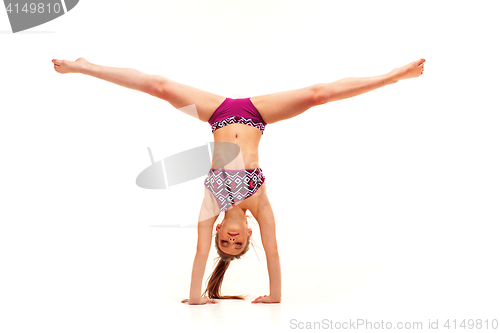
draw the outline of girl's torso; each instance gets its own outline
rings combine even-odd
[[[261,115],[251,100],[251,98],[237,98],[239,99],[226,98],[214,112],[208,122],[212,127],[215,142],[229,142],[238,145],[240,149],[240,155],[227,166],[226,161],[217,163],[217,161],[214,157],[211,168],[218,169],[253,169],[259,167],[258,160],[258,146],[266,124]],[[220,156],[224,155],[223,149],[224,145],[218,145],[222,148],[219,151]],[[214,151],[214,156],[218,153]],[[224,164],[222,166],[216,164]]]
[[[236,99],[226,98],[226,100],[217,108],[208,122],[212,127],[215,144],[213,155],[211,168],[232,170],[253,169],[260,168],[258,157],[258,146],[266,124],[259,112],[253,104],[250,98],[242,99]],[[265,181],[254,194],[236,204],[240,208],[244,210],[249,209],[254,215],[258,212],[258,208],[262,201],[267,199],[266,192]],[[216,145],[225,142],[236,144],[239,148],[235,154],[233,148],[223,144]]]
[[[260,130],[254,127],[243,124],[234,123],[218,129],[214,133],[214,142],[229,142],[238,145],[240,149],[240,153],[237,158],[224,166],[218,165],[216,158],[213,158],[211,167],[217,169],[250,169],[259,168],[258,151],[259,142],[262,135]],[[214,156],[218,155],[217,144],[214,152]]]

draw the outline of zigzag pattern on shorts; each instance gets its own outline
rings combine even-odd
[[[232,205],[249,197],[256,193],[265,180],[261,167],[256,169],[232,170],[210,169],[209,173],[204,183],[207,188],[211,191],[214,196],[221,211],[227,211]]]
[[[237,116],[232,116],[218,122],[214,122],[212,126],[212,134],[216,130],[225,126],[230,125],[228,124],[239,123],[244,124],[255,127],[261,130],[262,135],[266,126],[261,122],[257,121],[253,119]]]

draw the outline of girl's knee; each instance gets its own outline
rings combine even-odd
[[[167,95],[169,91],[169,80],[162,76],[158,75],[152,75],[149,81],[145,92],[153,96],[167,100]]]
[[[320,83],[314,85],[310,87],[311,89],[310,95],[311,103],[314,106],[324,104],[328,102],[329,100],[329,94],[326,88],[326,84],[322,83]]]

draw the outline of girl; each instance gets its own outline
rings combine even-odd
[[[258,162],[258,146],[266,125],[294,117],[314,106],[359,95],[405,79],[418,77],[423,73],[425,59],[420,59],[382,75],[363,78],[348,78],[329,83],[322,83],[299,89],[242,99],[231,99],[179,83],[158,75],[149,75],[133,69],[99,66],[80,58],[75,61],[53,59],[54,69],[59,73],[79,73],[88,75],[126,87],[144,92],[167,101],[173,106],[211,125],[214,136],[215,146],[211,168],[205,181],[205,195],[199,215],[197,249],[193,265],[189,298],[181,301],[192,305],[196,304],[217,303],[214,299],[233,298],[243,299],[243,296],[221,296],[220,291],[222,280],[231,260],[238,259],[248,251],[252,232],[247,223],[246,216],[247,209],[255,217],[259,224],[264,249],[266,254],[270,285],[269,295],[257,297],[252,303],[281,303],[281,272],[275,232],[275,222],[273,212],[266,193],[265,178]],[[202,280],[211,244],[213,227],[217,218],[224,213],[222,222],[216,225],[215,244],[219,257],[217,265],[210,277],[206,290],[201,294]],[[238,145],[240,149],[236,159],[227,158],[223,143],[226,142]]]

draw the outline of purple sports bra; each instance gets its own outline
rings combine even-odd
[[[208,122],[212,126],[212,134],[218,129],[234,123],[239,123],[255,127],[261,130],[262,135],[266,124],[259,112],[249,98],[236,99],[226,98],[218,108],[214,112]]]
[[[232,205],[244,200],[255,194],[265,181],[265,176],[264,176],[261,168],[235,170],[215,169],[211,168],[205,180],[204,184],[211,192],[216,200],[220,210],[222,211],[226,211],[231,208]]]

